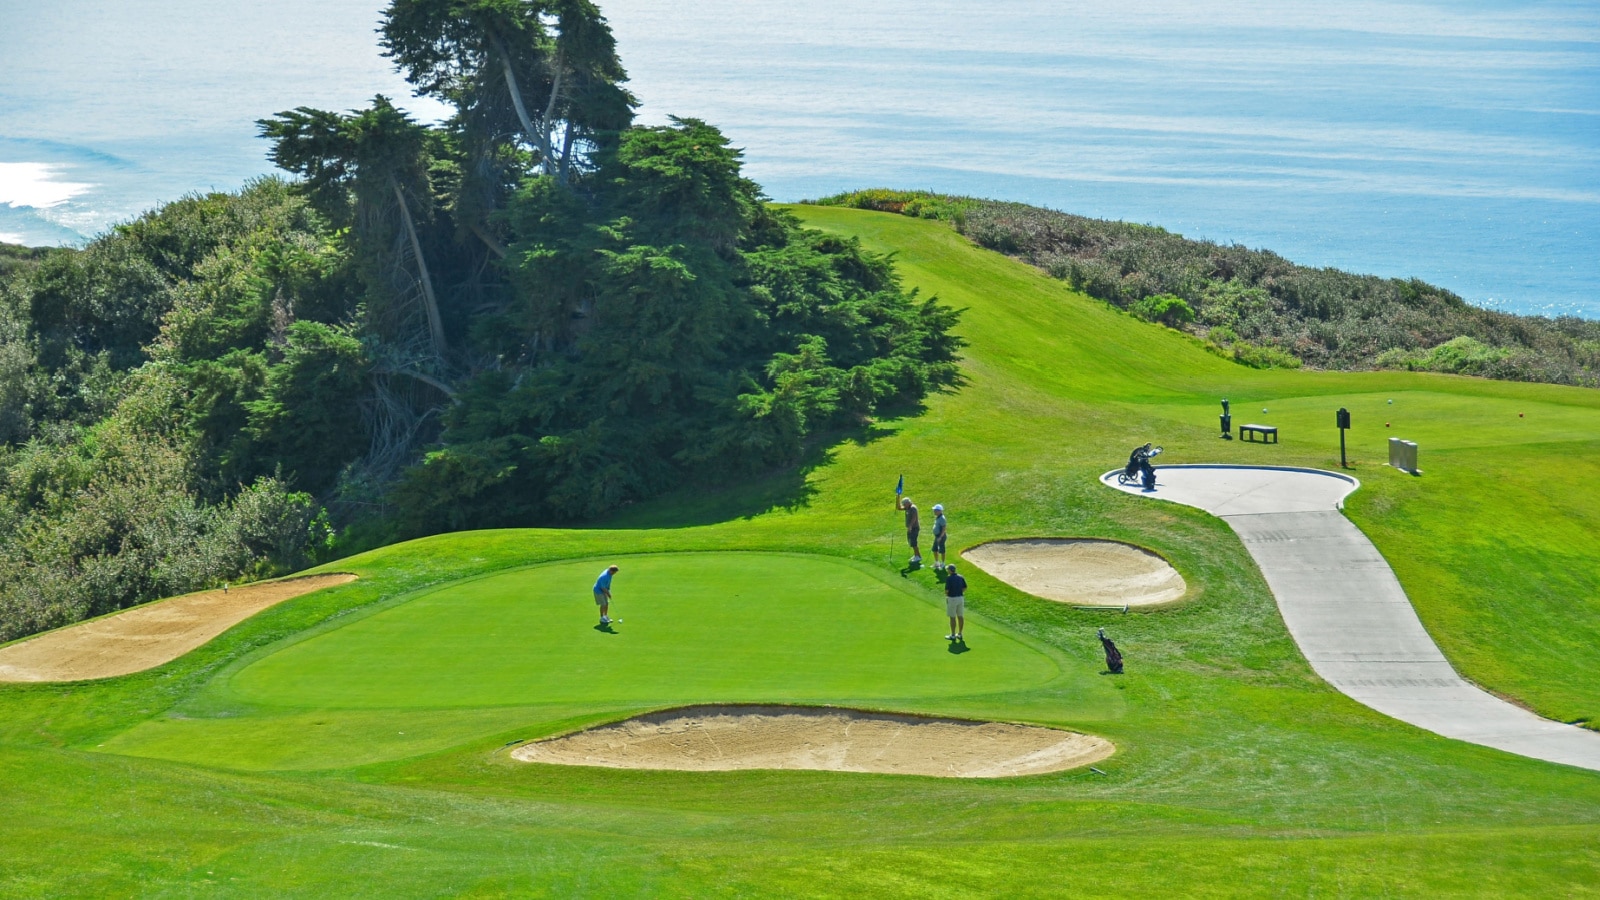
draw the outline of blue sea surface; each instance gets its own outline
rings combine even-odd
[[[913,187],[1023,201],[1089,215],[1153,223],[1187,235],[1272,249],[1298,262],[1436,282],[1478,304],[1520,312],[1600,318],[1600,8],[1595,2],[1284,2],[1017,0],[772,1],[768,0],[603,0],[648,123],[689,115],[718,124],[746,153],[749,173],[777,200],[795,200],[863,186]],[[378,53],[374,33],[382,0],[212,0],[58,0],[46,5],[0,0],[0,235],[33,243],[77,242],[154,204],[197,189],[232,188],[269,168],[252,120],[295,105],[351,108],[384,91],[427,120],[441,115],[437,105],[412,98]]]

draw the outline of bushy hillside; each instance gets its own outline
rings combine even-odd
[[[1416,279],[1390,279],[1298,265],[1270,251],[1189,239],[1154,226],[1096,219],[1020,204],[913,192],[870,190],[833,196],[816,202],[947,220],[977,244],[1029,262],[1086,293],[1138,315],[1201,336],[1217,352],[1254,367],[1311,367],[1352,370],[1382,368],[1478,375],[1497,379],[1600,386],[1600,322],[1567,317],[1552,319],[1499,312],[1472,306],[1454,293]]]
[[[285,182],[267,178],[236,194],[186,198],[119,228],[80,251],[58,250],[36,255],[0,281],[0,641],[148,600],[235,579],[299,568],[327,546],[328,527],[310,493],[293,488],[272,443],[282,435],[258,408],[281,400],[309,344],[338,334],[340,282],[325,226]]]

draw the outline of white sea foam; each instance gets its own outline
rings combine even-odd
[[[14,207],[49,208],[59,205],[93,188],[93,184],[60,180],[66,167],[56,164],[25,162],[20,163],[6,162],[0,164],[0,203]]]

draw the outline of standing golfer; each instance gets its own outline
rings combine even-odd
[[[614,575],[619,571],[619,566],[611,565],[604,570],[597,579],[593,588],[595,602],[600,611],[600,625],[609,625],[611,621],[608,615],[611,598],[611,586]]]
[[[897,501],[897,506],[904,511],[907,540],[912,550],[911,565],[921,564],[922,559],[919,546],[920,522],[918,509],[909,497],[902,497]]]
[[[944,508],[942,504],[936,504],[933,508],[935,519],[933,533],[932,552],[935,558],[934,569],[938,571],[945,569],[945,556],[947,533],[947,522]]]
[[[967,585],[966,580],[958,574],[954,565],[950,565],[946,567],[947,576],[945,582],[947,613],[950,620],[951,632],[946,639],[957,642],[963,642],[964,622],[964,596]]]

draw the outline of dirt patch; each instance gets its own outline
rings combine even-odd
[[[519,761],[582,766],[688,771],[721,771],[751,769],[797,769],[904,774],[964,778],[1010,777],[1060,771],[1091,764],[1113,754],[1113,744],[1097,737],[1048,728],[833,709],[748,706],[708,706],[660,712],[520,747],[511,753]]]
[[[166,663],[204,644],[241,621],[278,603],[329,587],[355,581],[357,575],[331,574],[239,586],[228,591],[213,590],[143,604],[109,616],[52,632],[0,649],[0,681],[19,682],[71,681],[112,677],[142,671]]]
[[[1131,545],[1113,541],[1078,539],[1028,539],[990,542],[962,552],[962,557],[992,576],[1030,594],[1053,601],[1090,606],[1146,606],[1172,602],[1184,596],[1187,586],[1180,574],[1158,555]]]

